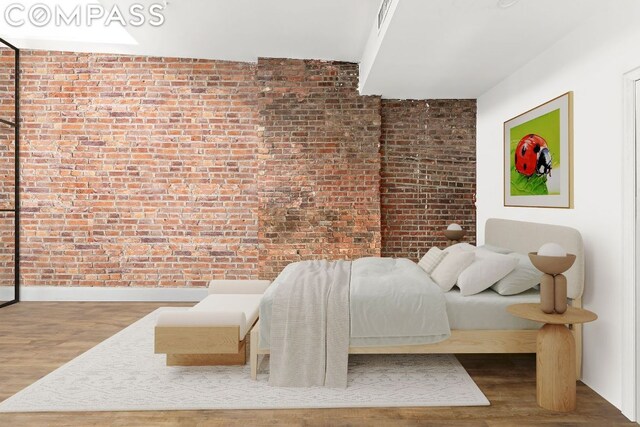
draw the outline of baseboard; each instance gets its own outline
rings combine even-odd
[[[1,287],[0,288],[0,302],[12,301],[14,298],[14,287],[12,286],[3,286]]]
[[[99,287],[68,287],[46,286],[23,286],[20,290],[20,301],[72,301],[135,302],[196,302],[205,298],[208,292],[206,288],[142,288],[120,287],[107,288]],[[13,288],[4,289],[0,286],[0,300],[13,299]]]

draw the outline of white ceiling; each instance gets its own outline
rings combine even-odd
[[[360,62],[360,88],[362,93],[380,95],[386,98],[476,98],[532,59],[594,14],[610,0],[521,0],[507,9],[498,8],[497,0],[393,0],[385,26],[379,33],[375,25],[379,0],[169,0],[164,13],[166,20],[162,26],[120,27],[117,23],[105,28],[100,22],[90,27],[28,27],[12,28],[1,22],[0,35],[19,47],[41,49],[248,61],[254,62],[260,57],[308,58]],[[125,12],[132,3],[163,3],[163,0],[100,0],[108,9],[116,3]],[[58,0],[49,4],[71,5],[95,3],[99,0]],[[16,0],[0,0],[0,18],[8,5]],[[42,0],[22,0],[20,4],[42,3]]]
[[[545,50],[606,4],[607,0],[521,0],[509,8],[499,9],[497,0],[399,0],[381,41],[370,37],[361,68],[360,88],[362,93],[381,95],[386,98],[476,98]]]
[[[358,62],[377,11],[378,0],[169,0],[164,13],[166,20],[162,26],[154,27],[146,24],[139,27],[128,26],[124,28],[133,38],[131,45],[119,24],[112,24],[103,32],[104,26],[97,22],[90,28],[67,27],[61,32],[51,24],[41,28],[26,25],[17,30],[2,24],[0,28],[0,36],[22,48],[54,49],[88,52],[117,53],[177,57],[186,57],[255,62],[258,57],[276,57],[336,60]],[[101,3],[109,9],[116,3],[125,13],[132,3],[150,4],[163,2],[163,0],[58,0],[50,3],[70,6],[85,3]],[[16,0],[0,0],[0,17],[6,6]],[[22,4],[42,3],[42,0],[21,0]],[[115,38],[120,43],[112,43]],[[65,31],[68,37],[64,40]]]

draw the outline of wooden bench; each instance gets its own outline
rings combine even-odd
[[[264,292],[271,283],[267,280],[215,280],[210,282],[208,296],[198,304],[186,311],[175,311],[160,313],[155,328],[155,353],[167,354],[167,366],[237,365],[246,363],[246,335],[258,319],[260,301]]]

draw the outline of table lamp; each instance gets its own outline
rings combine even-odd
[[[465,232],[459,224],[455,223],[450,223],[447,228],[444,232],[445,237],[449,240],[449,244],[458,243],[465,236]]]
[[[549,314],[554,313],[563,314],[567,309],[567,282],[566,277],[562,274],[572,266],[576,258],[575,254],[567,254],[563,247],[555,243],[546,243],[540,247],[538,251],[529,253],[529,257],[531,261],[536,268],[544,273],[541,279],[540,286],[540,306],[542,311]]]

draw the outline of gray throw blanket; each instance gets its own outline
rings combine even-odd
[[[351,268],[351,262],[347,261],[305,261],[292,264],[286,268],[290,270],[274,291],[272,315],[271,319],[270,372],[269,384],[273,386],[292,387],[302,387],[323,386],[337,388],[345,388],[347,384],[348,355],[350,330],[349,295]]]

